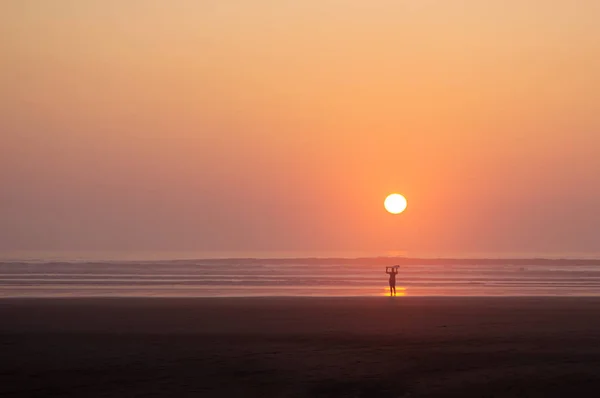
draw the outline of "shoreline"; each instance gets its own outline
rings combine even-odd
[[[3,301],[41,301],[64,300],[83,301],[106,300],[167,300],[206,301],[237,300],[264,300],[268,301],[275,300],[375,300],[393,299],[398,300],[429,300],[450,301],[468,299],[502,300],[521,299],[567,300],[571,299],[596,301],[600,302],[600,293],[597,295],[474,295],[401,295],[394,296],[384,295],[280,295],[275,296],[271,295],[250,295],[194,296],[177,295],[163,296],[158,295],[122,296],[18,296],[0,296],[0,303]]]

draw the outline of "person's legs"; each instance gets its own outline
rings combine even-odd
[[[392,296],[393,286],[393,285],[390,281],[389,286],[390,284],[390,296]]]

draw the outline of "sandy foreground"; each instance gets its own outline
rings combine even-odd
[[[406,397],[553,397],[600,396],[600,298],[481,298],[374,297],[370,298],[214,298],[0,299],[0,397]]]

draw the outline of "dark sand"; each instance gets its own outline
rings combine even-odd
[[[600,298],[385,298],[360,298],[100,299],[0,299],[0,397],[415,397],[569,397],[600,396]]]

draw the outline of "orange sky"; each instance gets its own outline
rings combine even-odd
[[[411,252],[600,252],[600,34],[598,1],[467,0],[463,1],[255,0],[250,1],[132,0],[6,0],[0,6],[0,68],[0,249],[79,250],[139,249],[244,250],[404,250]],[[397,191],[408,197],[409,209],[400,216],[387,215],[381,206],[386,194]]]

